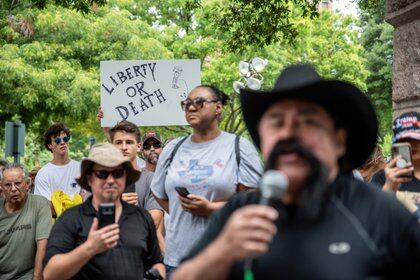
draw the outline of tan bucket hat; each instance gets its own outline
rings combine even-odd
[[[76,179],[76,182],[83,188],[91,192],[91,188],[88,184],[87,176],[90,174],[86,174],[91,171],[88,168],[91,162],[107,167],[116,167],[123,164],[125,170],[127,175],[126,186],[131,184],[135,182],[139,179],[141,172],[133,168],[130,160],[123,156],[120,150],[119,150],[113,145],[109,143],[100,143],[92,146],[88,157],[82,160],[81,165],[81,173],[80,177]]]

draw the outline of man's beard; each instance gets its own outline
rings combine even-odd
[[[151,165],[156,165],[158,161],[159,156],[155,153],[151,153],[146,159],[148,163],[153,164]]]
[[[279,155],[290,153],[295,153],[309,163],[310,171],[303,185],[299,191],[299,197],[296,203],[297,209],[295,217],[296,221],[311,222],[316,220],[320,215],[326,200],[328,191],[328,168],[323,164],[319,160],[313,153],[304,147],[294,138],[278,141],[272,150],[266,162],[266,170],[277,169],[277,163]]]
[[[117,201],[120,197],[121,196],[117,193],[107,193],[104,197],[105,203],[112,202],[113,202]],[[111,187],[116,189],[118,188],[116,187]]]

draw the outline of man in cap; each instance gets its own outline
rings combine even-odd
[[[376,173],[372,179],[372,182],[381,188],[382,190],[396,194],[397,198],[407,206],[420,220],[420,113],[416,112],[407,112],[395,119],[393,123],[393,135],[394,133],[393,143],[409,143],[411,147],[411,154],[412,162],[398,166],[397,162],[401,159],[401,156],[394,157],[385,167],[384,169]],[[408,176],[406,176],[407,174],[413,174]]]
[[[129,160],[111,143],[93,145],[88,157],[81,162],[81,176],[76,180],[81,187],[89,191],[93,194],[82,204],[69,209],[58,219],[51,232],[44,261],[45,266],[44,273],[44,279],[143,279],[144,272],[152,268],[159,270],[160,274],[165,275],[153,221],[149,213],[142,208],[136,207],[123,201],[121,196],[126,186],[138,180],[140,172],[134,169]],[[98,211],[100,203],[115,203],[115,223],[98,229]]]
[[[2,189],[4,194],[4,198],[0,198],[0,279],[42,279],[42,260],[44,256],[48,237],[51,229],[52,223],[50,207],[48,200],[41,196],[29,194],[29,187],[30,181],[27,170],[22,164],[6,164],[0,172],[0,189]]]
[[[156,209],[160,211],[159,214],[160,215],[159,220],[162,220],[163,214],[163,210],[156,201],[150,189],[151,182],[153,178],[153,175],[156,168],[157,161],[162,150],[162,143],[159,134],[150,130],[149,132],[146,132],[142,139],[143,151],[144,156],[146,160],[146,167],[141,171],[141,175],[139,180],[135,184],[135,190],[137,194],[138,198],[139,205],[143,207],[147,210],[151,210]],[[155,212],[150,214],[154,217]]]
[[[144,134],[144,135],[142,139],[143,155],[146,160],[145,170],[146,170],[150,172],[155,172],[158,159],[162,151],[163,145],[162,139],[158,133],[154,131],[149,131]]]
[[[322,79],[310,65],[294,65],[286,68],[279,77],[273,90],[269,92],[241,91],[241,101],[244,120],[254,142],[260,149],[266,160],[266,169],[273,169],[282,172],[288,179],[288,187],[276,197],[271,206],[256,205],[262,194],[254,192],[235,197],[221,210],[213,215],[206,232],[174,274],[172,279],[245,279],[258,279],[354,279],[420,276],[418,261],[420,257],[420,231],[415,218],[400,204],[390,196],[352,178],[351,171],[363,164],[372,152],[377,138],[377,120],[372,104],[365,95],[352,85],[346,82]],[[242,261],[258,258],[257,262]]]
[[[163,234],[164,228],[164,212],[161,206],[157,202],[151,191],[151,184],[159,156],[162,152],[163,144],[160,135],[153,131],[149,131],[144,134],[142,140],[143,154],[146,161],[146,165],[144,169],[142,169],[140,179],[135,184],[135,189],[138,199],[139,206],[144,207],[152,215],[157,231],[157,235],[161,250],[164,251],[165,245]]]

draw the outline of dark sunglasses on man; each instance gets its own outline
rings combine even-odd
[[[144,144],[143,146],[143,150],[150,150],[153,145],[154,149],[158,149],[162,147],[162,144],[158,142],[154,143],[148,144]]]
[[[63,141],[65,142],[63,143],[67,143],[70,139],[70,137],[68,136],[66,136],[62,138],[60,137],[56,137],[54,140],[54,141],[56,144],[60,144],[62,140]]]
[[[124,176],[125,170],[124,168],[120,168],[111,171],[105,170],[93,170],[92,173],[98,178],[103,180],[107,179],[110,174],[112,175],[114,179],[118,179]]]
[[[181,107],[183,111],[187,110],[192,104],[196,109],[200,109],[203,108],[204,103],[216,103],[220,101],[216,100],[207,99],[200,97],[198,97],[192,100],[190,99],[187,99],[183,101],[181,101]]]

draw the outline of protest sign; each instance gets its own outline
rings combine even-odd
[[[186,98],[188,93],[195,87],[201,84],[200,73],[200,60],[142,60],[138,61],[101,61],[100,65],[101,75],[101,105],[104,115],[101,124],[104,127],[111,127],[123,120],[127,120],[141,126],[186,125],[185,115],[181,109],[180,102]]]

